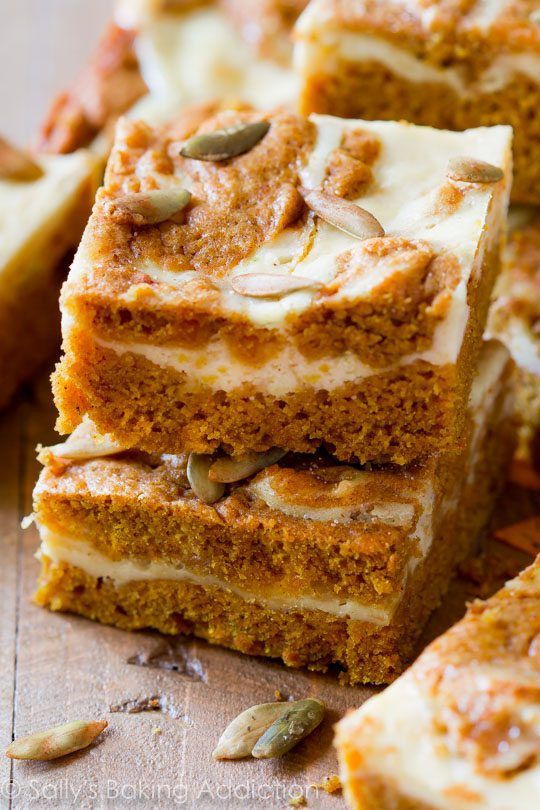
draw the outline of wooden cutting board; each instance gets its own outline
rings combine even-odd
[[[10,410],[0,417],[0,606],[2,620],[0,624],[0,747],[3,751],[14,737],[77,718],[108,719],[109,727],[93,748],[52,763],[17,763],[0,756],[0,807],[159,808],[287,808],[291,799],[303,794],[309,808],[344,808],[341,794],[329,795],[314,785],[338,770],[332,743],[334,721],[377,690],[339,687],[334,677],[289,670],[279,664],[253,659],[190,640],[176,641],[163,651],[163,641],[151,633],[127,634],[71,616],[47,613],[30,603],[39,566],[34,556],[38,544],[35,528],[22,532],[19,521],[31,511],[31,491],[39,470],[34,451],[37,442],[52,443],[54,415],[46,376],[27,390]],[[3,0],[0,33],[1,102],[4,113],[4,134],[23,144],[32,138],[50,100],[83,65],[111,10],[111,0]],[[280,761],[215,763],[210,754],[226,723],[250,704],[274,700],[277,689],[285,697],[319,696],[328,706],[327,720],[316,732]],[[431,623],[426,640],[459,617],[472,593],[470,582],[457,581],[451,596]],[[513,493],[504,502],[503,522],[531,509],[527,495]],[[139,713],[111,712],[111,706],[135,703],[156,697],[160,710]],[[156,652],[165,653],[175,670],[127,663],[151,657]],[[517,555],[507,555],[512,565]]]
[[[0,672],[0,745],[4,750],[12,738],[75,719],[107,719],[110,725],[94,747],[52,763],[11,762],[0,756],[0,807],[8,807],[8,784],[12,780],[12,807],[158,807],[227,808],[288,807],[291,799],[302,793],[311,808],[342,808],[344,804],[341,794],[330,795],[314,786],[338,770],[332,743],[332,726],[348,709],[357,707],[377,689],[340,687],[334,676],[289,670],[278,663],[246,657],[189,638],[166,642],[154,633],[126,633],[68,615],[52,614],[31,604],[39,565],[34,556],[38,543],[35,528],[22,532],[19,521],[31,511],[31,491],[39,470],[34,449],[38,442],[53,443],[54,413],[46,374],[0,419],[0,445],[3,463],[0,467],[0,570],[2,665]],[[210,757],[218,737],[229,721],[249,705],[275,700],[277,690],[286,698],[319,697],[328,705],[327,717],[319,729],[282,760],[217,763]],[[477,593],[476,583],[461,578],[430,624],[423,642],[441,632],[463,613],[465,602]],[[531,496],[514,489],[501,504],[502,523],[537,510]],[[527,559],[495,543],[500,577],[492,582],[493,589]],[[157,699],[159,709],[132,713],[125,710],[148,699]],[[157,655],[163,666],[142,666],[129,660],[144,661]],[[117,705],[125,711],[111,711]]]

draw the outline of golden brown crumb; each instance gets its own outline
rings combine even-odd
[[[340,778],[337,774],[334,774],[323,777],[320,783],[314,783],[311,787],[319,789],[319,788],[330,794],[333,794],[342,790],[342,786]]]

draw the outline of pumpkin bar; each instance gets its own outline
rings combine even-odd
[[[51,313],[56,312],[60,280],[60,268],[66,269],[62,263],[67,254],[71,255],[82,234],[97,182],[96,162],[91,155],[83,151],[67,156],[40,156],[33,158],[0,139],[0,367],[1,371],[0,408],[6,405],[21,382],[27,379],[50,355],[59,342],[59,328],[51,327]]]
[[[514,201],[540,204],[540,123],[536,114],[540,101],[540,18],[536,0],[368,0],[356,3],[345,0],[313,0],[297,24],[295,63],[301,80],[300,108],[303,113],[319,112],[355,118],[405,120],[441,128],[461,130],[484,125],[509,124],[514,128],[515,181],[512,192]]]
[[[540,792],[540,558],[486,602],[474,601],[464,619],[428,647],[410,670],[381,694],[374,697],[338,724],[336,739],[347,806],[360,810],[378,810],[384,808],[420,808],[431,810],[535,810]]]
[[[53,610],[70,611],[126,629],[152,627],[166,633],[190,633],[249,654],[281,658],[287,665],[324,669],[335,664],[350,682],[384,682],[395,677],[405,666],[425,621],[444,593],[456,563],[467,554],[486,521],[514,446],[511,385],[512,364],[502,344],[487,343],[470,400],[468,449],[407,467],[344,465],[327,454],[303,455],[279,451],[234,458],[123,451],[110,436],[98,437],[93,424],[86,419],[64,444],[40,451],[45,466],[34,493],[34,515],[41,537],[42,572],[36,602]]]
[[[89,61],[70,86],[55,99],[43,123],[37,141],[40,151],[65,153],[98,140],[96,146],[105,154],[109,146],[111,124],[123,113],[153,122],[162,120],[181,106],[226,99],[253,104],[258,107],[296,100],[298,83],[291,69],[291,27],[307,0],[227,0],[203,1],[119,0],[115,4],[115,19],[109,24]]]
[[[522,423],[520,434],[520,454],[527,457],[536,432],[540,430],[540,214],[532,207],[516,207],[510,209],[508,242],[503,255],[502,271],[495,287],[494,302],[491,307],[488,324],[489,333],[503,342],[510,351],[518,369],[517,407]]]
[[[499,260],[511,176],[509,128],[495,127],[455,134],[401,123],[352,121],[316,115],[308,120],[282,109],[267,115],[251,111],[225,110],[202,121],[185,114],[157,129],[126,119],[119,124],[105,179],[62,295],[64,357],[53,378],[61,432],[70,433],[87,413],[101,433],[111,433],[122,445],[151,452],[244,453],[279,446],[295,452],[312,452],[322,445],[340,460],[408,462],[436,450],[454,449],[461,439],[468,397]]]
[[[298,83],[291,69],[291,28],[306,0],[223,0],[171,3],[123,0],[117,4],[116,23],[134,32],[134,48],[142,75],[149,89],[150,97],[141,103],[139,110],[152,111],[151,119],[165,111],[173,111],[181,105],[226,99],[248,103],[259,108],[271,107],[279,103],[296,103]]]

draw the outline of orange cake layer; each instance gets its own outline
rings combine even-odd
[[[503,270],[495,288],[493,305],[490,310],[488,332],[505,343],[518,367],[517,407],[522,421],[519,453],[525,457],[530,455],[535,436],[540,430],[540,216],[535,208],[516,208],[510,210],[508,243],[503,256]]]
[[[29,378],[59,344],[59,326],[53,313],[57,312],[61,270],[65,271],[66,253],[72,255],[84,228],[97,182],[97,163],[91,155],[82,151],[68,156],[42,156],[37,159],[34,179],[0,178],[0,408],[6,405],[21,382]],[[0,164],[7,153],[15,155],[7,145],[0,158]]]
[[[282,110],[267,115],[229,110],[202,121],[186,114],[159,128],[125,120],[119,124],[103,187],[62,295],[64,355],[54,380],[60,431],[71,432],[87,413],[102,433],[111,433],[122,445],[154,452],[212,452],[221,447],[232,455],[277,446],[306,453],[324,444],[337,458],[405,462],[459,443],[492,286],[497,273],[511,175],[508,128],[498,127],[453,134],[405,124],[349,121],[327,117],[302,118]],[[244,153],[224,161],[181,156],[195,132],[210,134],[234,126],[268,130]],[[178,215],[161,214],[152,225],[125,210],[134,202],[190,192],[190,202]],[[456,163],[474,164],[480,156],[491,159],[491,181],[473,182],[450,168]],[[355,219],[355,235],[332,224],[332,212],[315,212],[308,192]],[[420,145],[426,156],[421,163],[412,159]]]
[[[413,810],[536,810],[540,794],[540,558],[487,602],[474,601],[464,619],[429,646],[408,672],[381,694],[374,697],[338,724],[336,742],[341,765],[341,774],[348,806],[357,810]]]
[[[319,112],[356,118],[392,120],[404,119],[420,124],[459,130],[481,125],[510,124],[514,129],[515,180],[512,198],[519,202],[540,203],[540,119],[536,112],[540,103],[540,22],[537,0],[367,0],[358,3],[345,0],[313,0],[297,24],[295,63],[301,81],[300,108],[303,113]]]
[[[509,379],[512,366],[502,345],[487,344],[471,399],[470,435],[467,450],[404,469],[347,466],[323,454],[307,457],[289,453],[260,471],[266,459],[242,469],[236,461],[219,456],[201,471],[201,458],[123,451],[109,437],[99,438],[87,421],[65,443],[41,452],[45,466],[34,494],[34,517],[41,533],[43,569],[37,601],[56,610],[69,610],[129,629],[151,626],[165,632],[191,632],[242,651],[282,658],[288,664],[323,668],[335,663],[347,671],[350,681],[387,681],[401,671],[424,624],[446,590],[453,567],[467,553],[487,519],[507,461],[514,449]],[[230,482],[208,498],[209,479]],[[206,468],[206,485],[200,479]]]

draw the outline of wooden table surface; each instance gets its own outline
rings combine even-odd
[[[36,529],[21,531],[20,520],[31,511],[31,493],[38,471],[34,448],[38,442],[54,442],[54,412],[46,373],[26,388],[0,420],[0,605],[2,620],[0,624],[0,748],[5,748],[12,738],[75,719],[108,719],[109,727],[94,747],[53,763],[18,763],[0,756],[0,808],[54,807],[58,808],[160,807],[226,808],[288,807],[290,799],[302,793],[312,808],[344,808],[343,799],[311,786],[338,769],[332,746],[332,725],[348,708],[357,706],[375,690],[339,687],[334,677],[288,670],[277,663],[261,661],[185,639],[167,643],[165,650],[171,669],[130,664],[129,659],[144,660],[162,649],[164,641],[152,633],[128,634],[67,615],[51,614],[31,604],[38,569]],[[22,143],[31,138],[50,98],[82,64],[109,15],[110,0],[1,0],[0,53],[5,134]],[[322,727],[282,760],[263,762],[214,763],[210,754],[220,733],[229,720],[251,704],[274,700],[276,690],[295,698],[317,696],[325,700],[329,711]],[[432,621],[428,636],[445,627],[462,612],[469,585],[457,581],[452,597]],[[110,707],[157,696],[160,709],[143,713],[113,712]],[[520,500],[512,497],[512,510]]]

